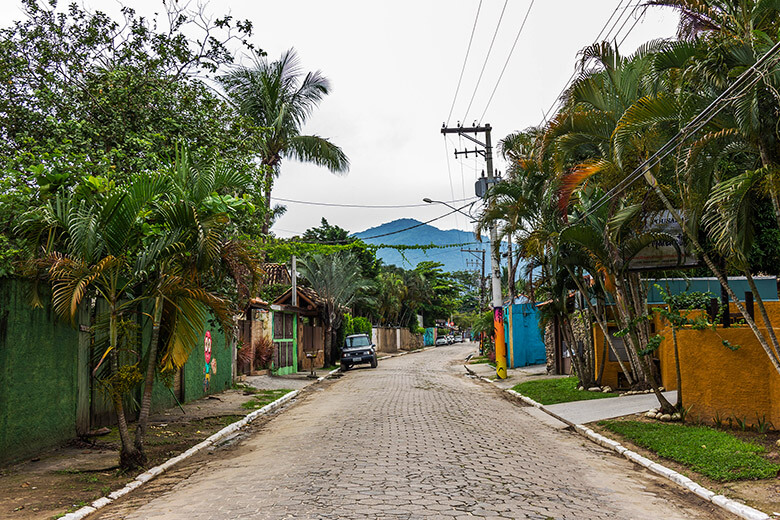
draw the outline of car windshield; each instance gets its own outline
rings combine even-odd
[[[358,336],[356,337],[350,337],[346,339],[346,344],[347,348],[370,346],[370,342],[367,336]]]

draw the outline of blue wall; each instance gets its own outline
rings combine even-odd
[[[648,304],[661,304],[663,300],[655,285],[659,285],[665,291],[673,295],[685,292],[711,292],[715,298],[720,298],[721,286],[715,277],[709,278],[675,278],[645,279],[648,286]],[[775,276],[770,277],[753,277],[761,297],[765,301],[778,301],[777,280]],[[731,277],[728,284],[740,300],[744,300],[745,292],[751,291],[745,277]]]
[[[537,310],[532,303],[508,305],[504,307],[504,318],[505,334],[507,345],[507,367],[513,368],[546,363],[546,352],[542,335],[539,329],[539,318]],[[511,307],[511,322],[509,315]]]

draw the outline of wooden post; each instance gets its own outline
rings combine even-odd
[[[710,301],[710,306],[709,313],[711,321],[714,323],[717,317],[719,308],[718,301],[716,298],[711,298]]]
[[[751,319],[755,320],[754,311],[754,306],[753,293],[750,291],[745,291],[745,306],[749,315]]]
[[[90,322],[90,308],[89,303],[85,302],[80,305],[78,313],[79,317],[78,339],[77,394],[76,423],[76,433],[80,436],[86,435],[90,429],[90,401],[91,397],[90,354],[91,337]]]

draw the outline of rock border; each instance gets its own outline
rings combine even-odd
[[[558,420],[574,428],[576,432],[593,442],[622,456],[634,463],[642,466],[682,488],[745,520],[772,520],[773,517],[761,511],[714,492],[704,487],[687,477],[669,468],[651,460],[627,448],[618,442],[597,433],[583,425],[573,423],[554,413],[538,402],[513,390],[500,388],[495,382],[487,378],[478,376],[466,367],[468,373],[496,387],[529,405],[541,410]]]
[[[241,429],[261,416],[269,413],[280,407],[300,394],[301,390],[294,390],[261,408],[250,413],[240,420],[230,424],[199,443],[173,458],[140,474],[122,488],[94,501],[89,505],[60,517],[63,520],[81,520],[125,495],[129,493],[168,470],[178,463],[191,457],[197,453]],[[316,382],[320,382],[339,371],[335,369],[324,376],[319,377]]]

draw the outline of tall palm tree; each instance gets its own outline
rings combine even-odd
[[[265,193],[266,211],[262,232],[267,235],[271,222],[271,193],[274,180],[280,173],[282,158],[291,158],[325,167],[335,173],[346,173],[349,169],[349,160],[341,149],[326,138],[315,135],[301,135],[302,128],[320,102],[330,91],[330,82],[319,71],[303,73],[297,53],[293,48],[282,54],[279,60],[270,62],[264,57],[257,58],[253,67],[240,67],[218,79],[240,113],[251,120],[255,126],[264,131],[256,140],[261,164],[266,167],[265,178]]]
[[[248,176],[229,168],[217,156],[196,162],[185,150],[177,150],[175,161],[159,174],[166,182],[165,194],[156,201],[149,217],[155,232],[146,238],[148,243],[137,257],[135,270],[143,275],[146,292],[153,301],[151,336],[143,390],[135,436],[135,447],[143,454],[156,370],[176,370],[185,364],[192,348],[197,342],[211,312],[226,330],[231,325],[228,302],[216,295],[207,280],[220,278],[213,275],[222,263],[230,267],[241,265],[254,282],[258,268],[245,252],[241,243],[227,238],[226,233],[230,208],[242,201],[229,194],[243,191],[250,183]],[[167,330],[167,340],[160,350],[160,338],[162,329]],[[242,282],[240,273],[230,272],[236,284]]]
[[[300,263],[300,272],[324,302],[324,316],[326,330],[324,356],[327,363],[333,363],[338,360],[333,359],[333,337],[340,324],[343,317],[343,310],[351,305],[359,295],[361,291],[369,288],[369,282],[360,275],[359,261],[355,255],[348,251],[343,250],[332,254],[315,254],[302,259]]]
[[[85,297],[100,296],[107,304],[108,343],[101,360],[108,358],[110,376],[104,381],[116,413],[120,438],[120,466],[130,469],[144,465],[145,457],[134,445],[130,436],[124,404],[125,395],[143,378],[138,364],[120,366],[119,359],[121,324],[135,315],[137,305],[146,298],[138,288],[141,277],[134,267],[133,253],[139,250],[143,238],[142,216],[151,201],[164,191],[165,182],[158,178],[140,178],[126,189],[117,189],[99,201],[79,200],[76,195],[58,196],[55,201],[38,210],[33,210],[23,218],[21,227],[31,235],[37,235],[43,239],[44,253],[40,261],[53,285],[52,303],[56,313],[74,323],[79,306]]]

